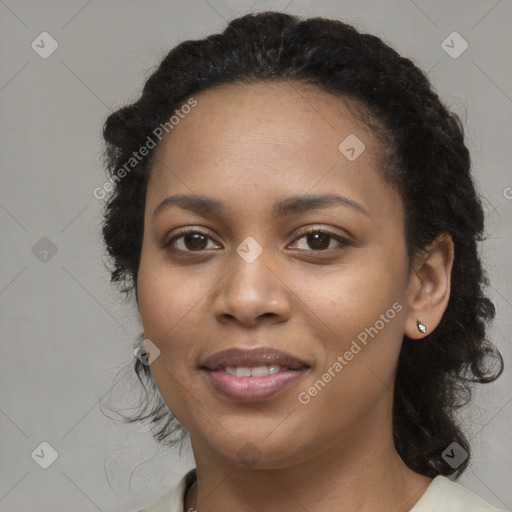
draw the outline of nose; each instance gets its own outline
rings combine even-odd
[[[213,304],[211,308],[217,320],[222,323],[238,323],[248,327],[253,327],[263,323],[273,324],[287,321],[290,317],[292,292],[273,264],[264,255],[265,251],[254,262],[248,263],[234,253],[234,265],[219,285],[219,291],[214,297]]]

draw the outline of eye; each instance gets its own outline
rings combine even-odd
[[[304,238],[306,247],[296,247],[297,249],[305,251],[326,252],[331,249],[336,249],[336,244],[341,249],[350,245],[350,240],[335,233],[317,228],[314,228],[302,233],[294,242],[295,244]],[[209,241],[214,241],[208,234],[196,229],[185,229],[165,242],[162,247],[169,248],[176,252],[196,252],[198,253],[210,249],[218,248],[218,246],[209,246]]]
[[[194,230],[184,230],[179,234],[173,237],[163,244],[166,248],[170,247],[178,251],[187,252],[199,252],[213,247],[208,247],[208,241],[212,240],[209,235],[196,229]]]
[[[338,248],[343,248],[352,244],[350,240],[335,233],[316,228],[302,233],[295,241],[296,243],[302,239],[305,239],[305,245],[310,247],[298,247],[299,250],[312,250],[317,252],[322,251],[326,251],[330,249],[335,249],[336,247],[331,246],[331,242],[335,241],[335,245],[338,244]]]

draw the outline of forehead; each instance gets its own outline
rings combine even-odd
[[[356,135],[359,140],[364,140],[366,163],[378,170],[378,145],[375,135],[360,118],[365,111],[361,103],[356,100],[329,94],[314,85],[280,81],[223,84],[206,90],[194,95],[198,105],[186,115],[174,116],[174,122],[180,121],[166,133],[157,147],[152,174],[158,174],[162,167],[162,163],[172,162],[175,168],[186,166],[193,167],[196,160],[201,161],[207,156],[208,162],[237,159],[241,165],[243,160],[252,160],[257,149],[260,158],[265,157],[265,164],[270,165],[274,161],[293,160],[298,156],[313,158],[323,152],[335,158],[340,156],[339,144],[350,135]]]
[[[193,193],[218,197],[237,192],[260,191],[259,201],[309,192],[328,192],[341,187],[343,192],[361,197],[364,191],[370,200],[392,192],[380,177],[379,145],[373,132],[360,118],[364,111],[362,106],[354,100],[329,94],[315,86],[288,82],[257,82],[248,84],[226,84],[202,91],[194,96],[198,104],[160,141],[154,160],[148,191],[149,204],[161,200],[171,192],[188,194]],[[345,153],[347,142],[361,154],[351,161]]]

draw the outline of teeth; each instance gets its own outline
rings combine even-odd
[[[285,367],[281,367],[278,365],[272,364],[270,365],[263,365],[255,367],[226,367],[225,372],[231,375],[238,377],[260,377],[265,376],[271,374],[275,374],[279,372],[282,368],[286,369]]]
[[[247,377],[251,376],[251,368],[243,367],[237,367],[236,370],[236,376],[239,377]]]
[[[264,365],[260,366],[251,368],[251,375],[254,377],[258,377],[265,376],[269,374],[269,369],[267,365]]]
[[[279,365],[270,365],[269,368],[269,374],[275,374],[279,372],[281,368]]]

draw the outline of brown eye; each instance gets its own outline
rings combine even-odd
[[[185,247],[189,250],[202,250],[206,248],[207,244],[207,239],[208,237],[202,234],[198,233],[188,234],[183,236],[183,240]]]
[[[318,229],[314,229],[302,234],[300,237],[295,240],[296,245],[300,241],[304,239],[306,243],[303,243],[302,247],[298,246],[298,249],[307,251],[310,250],[318,252],[325,251],[332,249],[341,249],[352,244],[349,240],[334,233]],[[336,242],[334,246],[330,245],[333,241]]]
[[[329,248],[330,242],[331,237],[324,233],[319,232],[315,233],[311,233],[306,236],[309,247],[315,250],[324,250]]]
[[[164,247],[169,247],[171,250],[179,252],[198,252],[203,251],[209,248],[208,244],[212,239],[206,234],[199,231],[195,231],[189,230],[190,231],[185,231],[174,237],[164,244]]]

